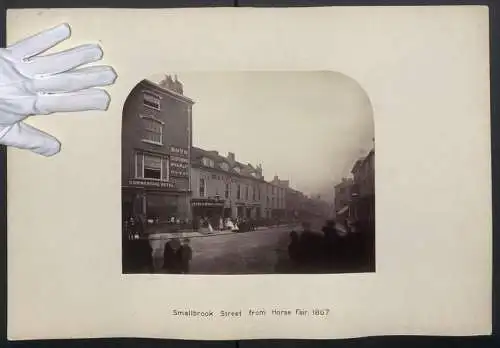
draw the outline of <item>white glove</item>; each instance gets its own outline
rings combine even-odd
[[[60,142],[52,136],[23,122],[25,118],[31,115],[59,112],[94,110],[106,110],[110,101],[109,94],[103,90],[90,87],[112,85],[116,79],[116,74],[110,66],[95,66],[79,69],[74,69],[88,63],[100,60],[103,54],[101,48],[94,44],[83,45],[64,51],[42,56],[37,56],[58,44],[69,37],[71,33],[69,25],[63,24],[18,42],[4,49],[0,49],[0,144],[29,150],[48,157],[60,152]]]

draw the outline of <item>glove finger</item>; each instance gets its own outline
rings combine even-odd
[[[117,76],[114,70],[108,66],[93,66],[46,77],[32,80],[30,88],[32,92],[58,93],[73,92],[99,86],[105,86],[113,84]]]
[[[25,95],[27,96],[11,96],[0,98],[0,125],[10,125],[19,121],[23,119],[27,116],[33,114],[36,106],[36,95],[30,95],[32,96]]]
[[[68,24],[62,24],[19,41],[9,46],[8,49],[14,58],[21,60],[22,59],[28,58],[41,53],[53,47],[59,43],[67,39],[71,34],[71,30]]]
[[[9,129],[1,139],[0,137],[0,143],[21,149],[25,149],[33,151],[35,153],[45,156],[51,156],[57,154],[60,150],[61,144],[56,138],[42,131],[23,122],[19,122],[9,127]]]
[[[45,94],[38,97],[36,104],[36,114],[47,114],[57,112],[70,112],[77,111],[100,110],[105,110],[109,107],[110,98],[109,94],[104,90],[95,88],[96,89],[91,88],[77,92],[60,94]]]
[[[30,78],[35,77],[38,75],[50,75],[68,71],[81,65],[90,63],[101,59],[103,55],[102,49],[98,45],[92,44],[86,44],[67,50],[48,55],[37,57],[19,64],[18,69],[20,73]]]

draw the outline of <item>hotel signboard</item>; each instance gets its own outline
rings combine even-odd
[[[175,183],[171,182],[161,181],[157,180],[141,179],[129,179],[128,184],[132,186],[151,187],[153,187],[165,189],[175,189],[176,187]]]

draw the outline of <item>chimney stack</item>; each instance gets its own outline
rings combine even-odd
[[[232,152],[228,152],[228,156],[227,157],[230,162],[233,163],[235,162],[235,154]]]

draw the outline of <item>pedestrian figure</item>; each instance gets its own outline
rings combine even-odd
[[[179,263],[180,267],[180,273],[186,274],[190,272],[189,271],[190,262],[192,258],[192,250],[189,244],[189,239],[185,238],[187,239],[184,239],[183,243],[179,248],[177,251],[177,259]]]
[[[145,214],[139,214],[137,217],[135,225],[136,225],[136,230],[135,232],[136,238],[137,240],[137,235],[140,236],[144,235],[146,226],[146,217],[143,215]]]
[[[148,239],[136,237],[128,242],[128,252],[131,259],[130,262],[130,273],[148,273],[152,272],[153,267],[152,252],[153,251]]]
[[[173,273],[175,270],[175,261],[176,263],[175,251],[170,241],[168,241],[165,245],[164,249],[163,260],[163,268],[165,272],[169,273]]]
[[[300,256],[300,250],[299,237],[297,232],[293,230],[290,234],[290,243],[288,247],[288,252],[290,260],[291,260],[295,263],[299,262]]]

